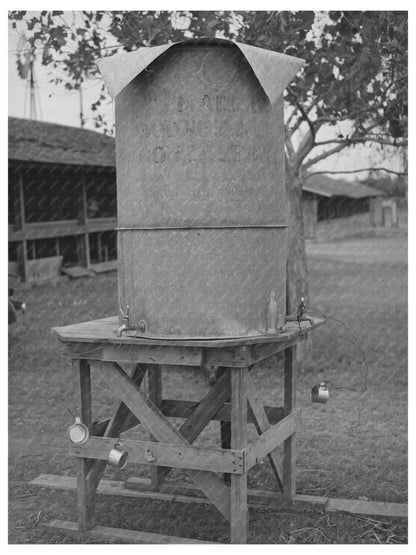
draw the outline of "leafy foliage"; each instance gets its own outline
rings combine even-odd
[[[286,92],[285,99],[293,109],[287,125],[287,148],[288,162],[296,175],[309,168],[322,159],[351,145],[370,141],[401,146],[407,144],[407,12],[389,11],[333,11],[327,12],[297,11],[272,12],[262,11],[176,11],[94,11],[73,12],[51,11],[34,12],[12,11],[8,13],[13,27],[25,28],[25,33],[32,49],[42,49],[42,64],[63,67],[66,77],[65,86],[69,89],[78,87],[84,80],[97,76],[96,59],[122,49],[130,51],[142,46],[153,46],[190,37],[221,36],[306,59],[305,67]],[[318,141],[318,131],[328,125],[335,129],[334,138],[329,141]],[[339,124],[346,121],[351,122],[351,132],[345,136],[339,129]],[[92,106],[99,119],[98,109],[103,96]],[[319,146],[319,154],[313,157],[310,153]]]

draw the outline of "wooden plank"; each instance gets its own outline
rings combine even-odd
[[[36,259],[27,261],[27,281],[41,281],[55,278],[59,277],[63,260],[63,256],[56,256],[50,257]]]
[[[167,417],[184,418],[189,418],[200,401],[174,400],[162,400],[161,412]],[[225,425],[231,421],[231,403],[225,403],[210,420],[221,421]],[[284,411],[283,407],[271,407],[265,406],[264,409],[271,425],[273,425],[280,421],[284,416]],[[130,413],[125,422],[121,427],[120,433],[127,431],[140,423],[136,416]],[[93,428],[92,435],[98,436],[102,436],[110,419],[105,419],[93,424]],[[248,413],[248,422],[254,423],[254,418],[250,410]],[[222,446],[224,449],[229,447]]]
[[[300,337],[295,337],[289,340],[284,343],[272,343],[260,344],[251,346],[250,353],[249,361],[250,365],[257,363],[269,357],[277,354],[283,351],[287,348],[296,344],[297,343],[306,339],[306,336]]]
[[[83,225],[77,220],[71,220],[31,223],[25,223],[24,230],[16,230],[11,233],[9,237],[10,241],[23,240],[31,240],[81,235],[88,233],[109,231],[113,231],[117,226],[117,219],[105,218],[88,219],[87,224]]]
[[[231,447],[234,449],[245,449],[247,444],[247,386],[248,368],[242,369],[233,369],[226,371],[231,374]],[[247,544],[247,521],[248,517],[247,508],[247,473],[241,475],[231,475],[231,533],[230,538],[232,544]]]
[[[227,405],[229,408],[229,417],[227,421],[221,420],[220,425],[220,431],[221,447],[224,449],[231,449],[231,396],[227,400]],[[230,474],[224,474],[223,479],[227,485],[231,486],[231,478]],[[219,366],[218,371],[218,378],[227,372],[226,367]],[[224,409],[225,405],[221,408]]]
[[[279,492],[254,489],[248,489],[249,508],[268,508],[274,510],[282,510],[287,509],[304,511],[317,509],[321,512],[334,512],[341,511],[356,514],[362,514],[392,518],[408,518],[408,504],[392,503],[333,498],[297,494],[291,499],[284,498]],[[145,478],[130,478],[125,482],[110,480],[102,480],[97,489],[97,494],[137,498],[147,498],[162,501],[174,501],[187,503],[206,504],[211,503],[206,497],[202,497],[202,492],[189,484],[176,482],[167,482],[161,485],[161,492],[152,492],[150,480]],[[29,485],[71,491],[76,490],[76,478],[68,476],[62,476],[43,474],[28,483]]]
[[[229,473],[242,474],[245,468],[245,454],[244,450],[210,449],[180,444],[124,439],[122,441],[123,448],[129,452],[129,463],[155,466],[159,465],[185,469],[203,470],[221,473],[225,472]],[[90,436],[86,443],[78,445],[70,443],[70,453],[77,457],[106,460],[110,451],[114,447],[115,439]]]
[[[197,406],[191,415],[184,424],[180,427],[179,432],[181,436],[189,443],[193,443],[212,418],[222,406],[229,396],[231,391],[230,375],[224,373],[217,381],[205,397]],[[169,473],[169,469],[163,469],[160,475],[164,477]]]
[[[118,267],[118,263],[117,259],[115,260],[109,260],[105,262],[90,264],[89,268],[94,272],[99,274],[113,271],[117,271]]]
[[[199,403],[199,401],[179,400],[168,400],[164,399],[162,403],[161,410],[165,416],[179,418],[188,418]],[[275,424],[282,419],[284,415],[284,411],[283,407],[277,407],[263,406],[264,410],[271,425]],[[231,422],[231,403],[225,403],[213,416],[210,420],[220,421],[227,423]],[[248,423],[255,423],[253,415],[249,412],[248,415]]]
[[[112,346],[110,345],[103,348],[102,360],[112,362],[141,362],[149,364],[164,364],[194,366],[200,366],[202,359],[202,349],[193,347],[173,347],[167,346],[161,347],[157,345],[131,345],[123,349],[118,346]]]
[[[212,347],[206,350],[203,362],[204,366],[242,367],[246,367],[249,363],[249,351],[248,347],[244,345],[245,346],[238,346],[231,348],[220,348]]]
[[[51,532],[62,533],[78,537],[94,539],[107,541],[113,543],[142,544],[208,544],[213,543],[194,539],[169,536],[153,533],[117,528],[100,526],[96,526],[86,532],[81,530],[75,522],[58,520],[54,520],[41,526]]]
[[[70,343],[63,343],[61,352],[65,356],[72,358],[78,358],[92,360],[100,360],[123,363],[130,362],[146,364],[172,364],[188,366],[200,366],[202,358],[202,349],[193,347],[162,347],[155,345],[116,345],[79,342],[72,342]],[[114,336],[118,326],[112,330]]]
[[[62,272],[63,273],[74,279],[84,277],[90,277],[94,276],[94,274],[91,270],[86,267],[80,266],[73,266],[71,267],[62,268],[61,270]]]
[[[356,514],[371,515],[384,517],[403,518],[408,518],[408,508],[407,504],[391,503],[378,502],[344,499],[333,499],[329,498],[326,507],[326,511],[332,512],[341,511]]]
[[[295,344],[294,346],[288,348],[285,352],[284,385],[284,404],[285,416],[289,415],[295,408],[296,402],[296,366],[297,348]],[[283,489],[285,497],[293,497],[296,492],[296,434],[294,433],[284,441],[283,476]]]
[[[14,223],[15,230],[20,230],[24,229],[25,223],[25,214],[24,193],[23,178],[22,169],[20,165],[16,166],[17,173],[17,177],[13,176],[12,182],[13,192],[13,202],[14,222],[9,222],[10,224]]]
[[[250,442],[248,446],[246,464],[247,462],[247,468],[249,469],[284,442],[289,437],[293,435],[300,420],[300,411],[294,411],[275,425],[270,427],[254,441]]]
[[[186,439],[191,444],[200,434],[212,418],[224,404],[227,398],[229,398],[231,391],[231,383],[229,374],[225,374],[220,377],[204,398],[198,405],[186,422],[181,427],[179,431]]]
[[[103,435],[105,437],[109,437],[113,438],[119,436],[123,425],[130,414],[131,414],[129,408],[122,402],[120,402],[108,423]],[[106,461],[96,460],[91,466],[86,477],[86,481],[89,487],[96,489],[103,474],[106,466]],[[131,381],[139,388],[146,374],[147,368],[141,364],[136,364],[131,373]]]
[[[248,391],[247,389],[248,400],[255,423],[256,428],[259,435],[264,433],[272,427],[263,406],[261,399],[250,375],[248,377]],[[282,492],[283,490],[283,485],[280,476],[282,476],[282,465],[277,448],[267,455],[279,487]]]
[[[121,338],[116,337],[115,332],[119,324],[117,316],[97,320],[53,328],[54,331],[62,341],[73,342],[73,341],[84,342],[99,341],[103,343],[122,345],[164,345],[172,347],[177,346],[181,347],[190,346],[207,348],[206,357],[208,357],[210,349],[239,346],[244,346],[268,343],[281,343],[283,346],[296,337],[300,337],[325,324],[324,318],[314,318],[314,325],[312,326],[308,323],[302,323],[300,331],[296,322],[287,324],[287,330],[275,336],[268,335],[252,337],[244,337],[232,339],[174,339],[166,337],[164,338],[138,338],[133,335],[125,335]]]
[[[159,408],[161,408],[162,402],[162,370],[160,366],[156,365],[148,365],[148,398]],[[159,466],[151,466],[151,480],[152,486],[155,490],[159,490],[159,484],[164,481]],[[153,442],[157,440],[151,434],[150,438]]]
[[[144,395],[132,380],[115,364],[105,362],[91,361],[92,368],[96,368],[107,384],[145,425],[153,436],[157,438],[159,442],[188,444],[181,434],[175,429],[157,407],[148,399]],[[228,521],[230,518],[230,505],[229,490],[214,473],[210,472],[194,470],[187,470],[186,472],[194,482],[214,504]]]
[[[173,494],[170,489],[168,493],[154,491],[152,487],[149,479],[140,479],[136,478],[133,480],[138,480],[142,482],[139,490],[138,484],[127,488],[125,482],[102,479],[97,488],[97,494],[104,495],[114,495],[124,497],[145,499],[151,499],[160,501],[191,502],[208,505],[212,503],[206,498],[200,490],[194,490],[199,492],[199,497],[190,497],[189,495]],[[41,475],[28,483],[31,485],[71,491],[76,490],[76,478],[67,476],[45,475]],[[168,484],[162,484],[161,489],[165,490]]]
[[[78,521],[80,529],[87,530],[95,525],[95,493],[96,485],[88,482],[86,478],[91,465],[89,461],[81,458],[77,460],[77,501]],[[81,421],[91,430],[92,422],[91,376],[89,364],[85,361],[72,361],[74,388],[74,398],[76,414],[80,417]]]
[[[102,345],[93,343],[89,344],[85,343],[61,343],[61,354],[62,354],[73,359],[86,359],[84,360],[93,359],[101,359],[103,349]]]

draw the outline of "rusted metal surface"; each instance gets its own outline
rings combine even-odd
[[[121,90],[115,99],[119,241],[119,300],[122,307],[130,306],[130,323],[145,320],[148,336],[197,337],[232,337],[262,335],[266,330],[266,306],[271,290],[275,290],[280,326],[284,323],[286,287],[286,204],[284,174],[284,141],[282,96],[272,103],[241,50],[232,44],[208,45],[173,45]]]

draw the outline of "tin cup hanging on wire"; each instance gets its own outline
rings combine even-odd
[[[314,386],[311,391],[312,398],[312,402],[323,404],[324,404],[328,401],[329,397],[329,390],[326,383],[325,382],[321,382],[321,383]]]
[[[110,465],[122,471],[126,466],[128,461],[128,452],[124,449],[119,441],[117,442],[108,454],[107,461]]]
[[[72,443],[80,445],[86,442],[89,436],[89,431],[87,426],[80,421],[82,420],[78,417],[75,417],[75,423],[70,426],[67,431],[69,438]]]

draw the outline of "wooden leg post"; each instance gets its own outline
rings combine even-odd
[[[231,449],[231,422],[220,421],[220,425],[221,447],[224,449]],[[224,474],[224,481],[227,485],[231,485],[231,479],[230,474]],[[217,376],[220,377],[226,372],[226,369],[222,367],[219,367]],[[230,398],[226,398],[226,402],[230,402]]]
[[[228,370],[231,372],[231,449],[245,449],[247,442],[247,386],[248,368],[233,368]],[[247,543],[247,473],[240,475],[231,474],[231,544],[243,544]]]
[[[284,406],[285,416],[289,415],[295,409],[296,399],[296,345],[285,349],[285,356],[284,389]],[[283,493],[286,498],[290,498],[296,494],[296,434],[294,433],[289,438],[284,441],[283,481]]]
[[[77,458],[77,490],[78,500],[77,504],[79,529],[85,531],[89,530],[95,526],[95,488],[91,488],[85,479],[91,465],[90,461],[85,458]],[[91,431],[92,423],[91,390],[91,379],[90,366],[86,360],[73,360],[74,394],[75,405],[77,413],[81,420]]]
[[[159,409],[162,404],[162,371],[160,365],[148,365],[148,392],[149,398]],[[164,477],[161,474],[161,467],[153,466],[150,472],[152,488],[156,491],[159,491],[159,487]],[[151,441],[157,441],[155,437],[151,435]]]

